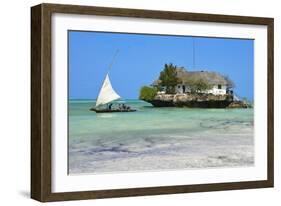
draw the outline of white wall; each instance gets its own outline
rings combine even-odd
[[[226,89],[227,89],[226,85],[221,85],[221,89],[218,89],[218,85],[214,85],[212,89],[208,90],[207,90],[203,93],[209,93],[217,95],[221,95],[226,94]],[[175,87],[176,93],[183,93],[183,86],[182,84],[179,84]],[[185,92],[190,92],[188,85],[185,85]]]
[[[0,23],[1,21],[0,44],[0,64],[1,73],[0,77],[1,99],[0,104],[1,132],[0,157],[1,167],[0,178],[1,205],[38,205],[40,204],[28,198],[29,194],[30,174],[29,168],[30,162],[29,158],[30,150],[30,99],[30,6],[40,3],[42,2],[37,0],[21,1],[10,0],[1,2]],[[281,103],[280,98],[281,79],[280,69],[281,49],[280,45],[281,29],[281,17],[279,1],[273,0],[262,1],[258,0],[211,0],[153,0],[109,0],[105,1],[99,0],[62,0],[60,1],[44,1],[49,2],[80,4],[103,6],[128,7],[134,8],[183,11],[216,13],[238,15],[266,16],[275,17],[275,112],[275,125],[280,125],[280,107]],[[281,195],[281,139],[280,126],[275,128],[275,183],[276,187],[273,189],[264,189],[229,191],[173,195],[146,197],[124,198],[102,200],[76,201],[65,203],[61,202],[45,205],[97,205],[121,205],[125,206],[152,205],[170,206],[171,205],[214,205],[218,206],[257,205],[280,205]]]
[[[176,93],[183,93],[183,85],[182,84],[179,84],[175,87]],[[189,89],[186,85],[185,88],[185,92],[188,92]]]
[[[212,89],[207,92],[210,93],[217,95],[221,95],[226,94],[226,89],[227,89],[226,85],[221,85],[221,89],[218,88],[218,85],[214,85]]]

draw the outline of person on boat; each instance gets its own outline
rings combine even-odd
[[[124,110],[130,110],[130,106],[125,105],[124,103],[122,106],[123,111]]]
[[[108,107],[109,110],[113,109],[112,108],[112,103],[110,103]]]

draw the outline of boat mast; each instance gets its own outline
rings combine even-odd
[[[107,75],[109,73],[115,60],[118,53],[119,53],[119,49],[117,49],[114,55],[110,64],[108,68]]]
[[[116,58],[117,54],[118,56],[119,50],[120,49],[117,49],[111,61],[111,63],[110,63],[105,77],[104,80],[104,82],[107,75],[108,75]],[[108,102],[106,105],[108,106]]]
[[[110,63],[106,74],[103,80],[103,83],[104,83],[110,71],[115,60],[118,53],[119,53],[119,49],[117,49],[112,59],[111,63]],[[104,85],[102,84],[99,91],[101,91],[101,90],[103,86]]]

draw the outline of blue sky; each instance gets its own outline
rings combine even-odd
[[[253,99],[254,47],[254,40],[218,38],[212,38],[181,36],[155,35],[126,34],[118,33],[69,31],[69,99],[95,99],[98,93],[108,69],[110,63],[117,49],[119,52],[109,74],[112,86],[123,99],[137,99],[140,87],[144,85],[149,85],[157,78],[165,63],[172,63],[178,66],[182,66],[191,71],[201,70],[210,71],[215,71],[228,76],[233,80],[236,86],[233,91],[241,97],[246,97],[251,100]],[[193,41],[195,46],[193,51]]]

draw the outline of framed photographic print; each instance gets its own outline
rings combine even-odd
[[[273,137],[273,18],[268,18],[144,10],[51,4],[41,4],[31,8],[31,127],[31,197],[42,202],[54,201],[164,194],[273,187],[274,172],[273,163],[274,146]]]

